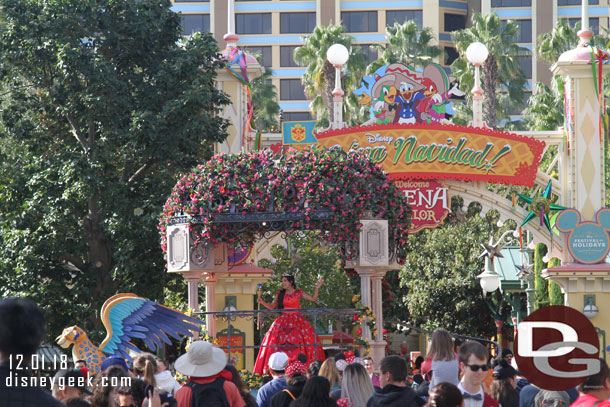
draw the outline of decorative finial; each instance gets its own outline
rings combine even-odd
[[[587,0],[583,0],[581,4],[581,30],[579,30],[577,34],[580,39],[579,46],[584,47],[589,46],[593,33],[589,28],[588,2]]]

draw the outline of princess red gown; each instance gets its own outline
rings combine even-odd
[[[271,355],[276,352],[281,351],[285,352],[290,358],[296,358],[300,352],[307,356],[307,365],[316,360],[325,361],[325,355],[322,346],[301,346],[305,344],[321,344],[321,342],[308,320],[301,316],[297,310],[291,312],[282,312],[278,318],[274,321],[262,341],[261,345],[271,347],[262,347],[259,352],[254,368],[254,373],[262,374],[268,370],[268,361]],[[300,304],[300,299],[302,295],[302,290],[296,290],[291,294],[285,294],[284,301],[284,309],[301,309]],[[276,347],[272,345],[293,345],[284,347]],[[276,296],[280,295],[278,290]]]

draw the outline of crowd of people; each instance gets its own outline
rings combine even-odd
[[[27,366],[15,366],[14,360],[27,360],[26,356],[35,354],[44,336],[44,317],[37,305],[27,299],[9,298],[0,301],[0,407],[52,407],[61,406],[84,407],[370,407],[565,407],[610,407],[610,370],[602,358],[600,372],[588,378],[575,389],[561,392],[543,390],[529,383],[516,368],[510,350],[504,349],[499,358],[491,360],[487,348],[477,341],[461,343],[456,353],[451,335],[445,330],[435,330],[427,357],[417,361],[415,370],[410,369],[404,357],[391,355],[381,359],[377,373],[373,359],[359,357],[350,352],[310,362],[305,354],[289,355],[281,351],[270,354],[266,361],[270,379],[253,393],[246,387],[239,371],[227,362],[226,352],[206,341],[195,341],[174,363],[175,370],[188,378],[184,385],[178,384],[168,367],[168,363],[150,354],[140,354],[129,364],[121,357],[109,357],[103,361],[100,373],[94,375],[89,372],[84,360],[76,361],[74,369],[60,369],[53,378],[50,392],[35,382]]]

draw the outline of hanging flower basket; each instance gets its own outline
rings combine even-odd
[[[389,242],[396,255],[396,260],[402,264],[406,253],[404,249],[409,225],[409,211],[406,201],[381,168],[359,153],[336,150],[315,149],[306,151],[290,150],[286,156],[279,156],[268,150],[230,155],[219,154],[181,178],[174,188],[164,207],[159,226],[162,239],[162,248],[166,252],[166,228],[174,216],[186,216],[191,224],[191,231],[197,240],[206,240],[215,244],[224,243],[231,246],[247,247],[254,243],[261,232],[254,223],[248,224],[249,216],[256,214],[293,214],[288,230],[318,229],[322,231],[321,238],[329,243],[338,245],[347,260],[351,260],[345,247],[357,244],[361,226],[359,219],[367,215],[387,219],[390,226]],[[218,220],[227,214],[245,219],[237,234],[234,225]],[[316,216],[324,211],[325,217]]]

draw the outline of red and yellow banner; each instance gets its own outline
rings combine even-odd
[[[327,131],[315,134],[318,144],[328,148],[357,149],[367,154],[371,160],[383,166],[384,170],[394,179],[455,179],[467,181],[480,181],[516,185],[533,186],[545,142],[528,137],[485,128],[477,128],[453,125],[427,124],[392,124],[354,127]]]

